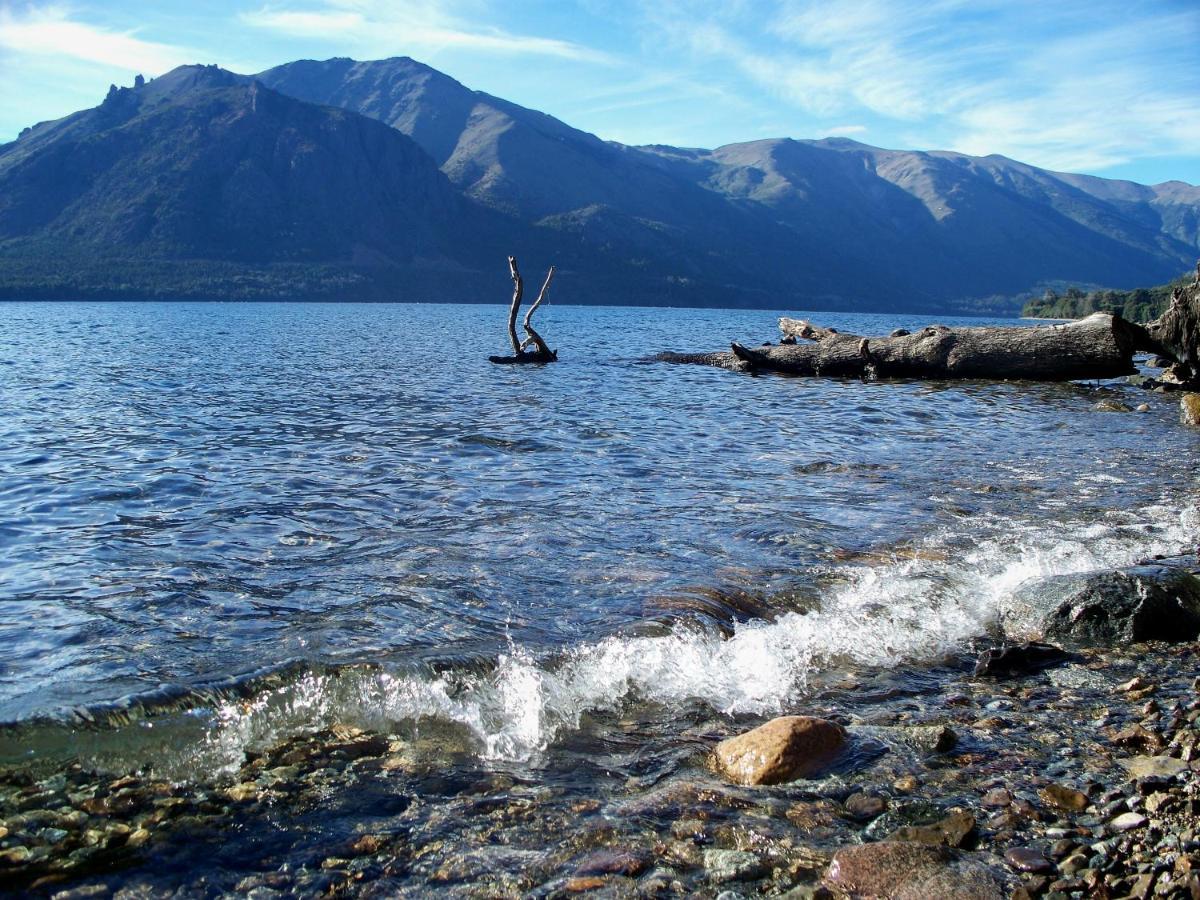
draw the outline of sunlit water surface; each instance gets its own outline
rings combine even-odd
[[[245,748],[338,721],[378,727],[421,719],[465,726],[480,760],[533,761],[578,727],[581,715],[643,704],[701,703],[725,713],[795,709],[815,680],[849,666],[922,666],[963,647],[1007,617],[1012,629],[1037,629],[1034,611],[1013,608],[1011,590],[1030,576],[1126,564],[1153,553],[1177,553],[1195,546],[1198,438],[1177,424],[1177,401],[1117,384],[890,383],[763,377],[646,361],[656,351],[706,349],[777,337],[775,312],[549,307],[540,324],[562,361],[549,367],[494,367],[485,358],[505,348],[503,305],[135,304],[6,304],[0,310],[0,716],[4,757],[69,750],[136,757],[156,740],[158,766],[211,773],[238,763]],[[927,323],[907,317],[816,314],[821,323],[871,335]],[[1096,411],[1104,397],[1151,405],[1147,413]]]

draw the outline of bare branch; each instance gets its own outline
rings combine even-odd
[[[514,285],[514,291],[509,312],[508,329],[511,344],[515,354],[520,355],[522,351],[522,346],[518,339],[516,331],[516,321],[523,294],[523,281],[518,269],[517,261],[514,256],[509,256],[508,261],[510,268],[510,272]]]

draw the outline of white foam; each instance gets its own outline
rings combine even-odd
[[[1034,521],[977,523],[988,537],[969,549],[955,549],[955,535],[929,540],[927,549],[940,551],[879,566],[846,569],[845,582],[825,599],[821,610],[740,624],[730,636],[684,624],[660,636],[614,636],[576,648],[551,665],[541,664],[521,648],[512,646],[489,675],[456,678],[407,676],[374,670],[308,676],[248,702],[229,703],[216,710],[206,739],[189,757],[210,769],[240,764],[243,750],[300,731],[344,721],[376,728],[400,721],[432,718],[465,726],[477,739],[479,753],[488,759],[531,760],[588,711],[614,709],[631,697],[669,704],[698,699],[728,713],[774,713],[791,706],[803,693],[810,675],[845,660],[884,667],[936,657],[981,634],[1001,619],[1033,630],[1034,611],[1017,608],[1012,591],[1028,578],[1125,566],[1154,553],[1173,554],[1192,549],[1200,522],[1197,508],[1157,506],[1133,514],[1111,513],[1107,522],[1054,527]]]

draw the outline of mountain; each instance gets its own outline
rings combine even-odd
[[[712,151],[659,147],[634,148],[606,142],[545,115],[467,88],[436,70],[405,57],[374,62],[339,59],[290,63],[256,75],[261,81],[297,98],[345,107],[388,123],[420,143],[456,185],[481,202],[554,227],[568,220],[586,237],[591,230],[585,210],[607,209],[610,217],[656,223],[685,240],[728,251],[757,273],[774,272],[773,289],[834,300],[847,294],[867,303],[877,291],[930,301],[1023,292],[1040,283],[1063,281],[1126,286],[1162,281],[1190,263],[1200,247],[1200,189],[1176,182],[1154,187],[1046,171],[998,156],[975,158],[956,153],[883,150],[845,139],[806,141],[779,139],[729,145]]]
[[[131,88],[113,89],[102,105],[32,129],[0,150],[0,297],[57,290],[63,295],[298,296],[413,299],[492,299],[503,290],[504,254],[559,264],[558,297],[579,302],[1016,312],[1015,294],[1066,283],[1119,288],[1161,282],[1190,266],[1200,249],[1200,189],[1177,182],[1152,187],[1043,170],[1001,157],[885,150],[843,139],[754,141],[710,150],[627,146],[602,140],[547,115],[466,87],[420,62],[402,59],[297,61],[249,77],[193,65]]]
[[[479,243],[489,213],[473,209],[424,152],[406,136],[371,119],[342,110],[302,103],[215,67],[188,66],[135,88],[112,89],[101,106],[32,128],[16,142],[0,148],[0,256],[97,261],[119,261],[202,260],[231,265],[345,265],[365,268],[456,269],[463,242]]]

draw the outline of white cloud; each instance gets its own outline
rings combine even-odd
[[[731,67],[790,106],[818,119],[867,114],[907,134],[919,134],[924,147],[948,146],[974,153],[998,152],[1050,167],[1094,170],[1149,156],[1192,155],[1200,144],[1200,67],[1194,63],[1200,40],[1200,11],[1152,3],[1135,8],[1114,0],[1068,0],[1050,5],[1034,0],[775,0],[758,4],[747,14],[714,14],[707,4],[690,0],[643,0],[643,17],[651,35],[711,65]]]
[[[193,60],[195,55],[184,48],[141,39],[133,32],[114,31],[72,19],[68,11],[61,7],[27,8],[23,14],[18,14],[9,9],[0,9],[0,47],[16,56],[53,57],[73,59],[131,72],[157,74]]]
[[[354,12],[341,12],[333,10],[319,11],[294,11],[265,9],[240,13],[239,18],[243,23],[293,36],[306,37],[332,37],[363,32],[367,22],[361,14]]]
[[[581,62],[611,64],[614,60],[607,54],[571,41],[530,35],[514,34],[497,28],[468,26],[440,4],[428,2],[398,3],[379,0],[329,0],[321,6],[306,9],[269,7],[241,13],[239,17],[245,24],[294,37],[335,39],[343,49],[350,43],[359,55],[384,56],[400,52],[433,53],[441,49],[456,48],[501,54],[545,56]]]
[[[865,133],[869,130],[866,126],[857,124],[846,124],[832,127],[825,129],[825,134],[829,136],[846,136]]]

